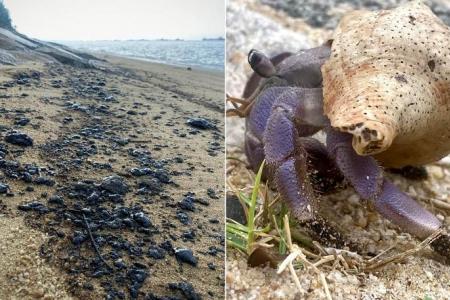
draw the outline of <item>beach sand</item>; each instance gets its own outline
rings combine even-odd
[[[210,299],[222,298],[224,291],[223,175],[224,145],[223,103],[224,99],[224,72],[171,66],[109,55],[104,55],[106,70],[77,68],[57,63],[48,63],[32,59],[24,60],[15,66],[2,66],[0,73],[0,105],[1,109],[0,128],[2,139],[13,130],[18,130],[33,139],[33,147],[23,147],[2,141],[1,183],[9,186],[8,192],[0,195],[0,299],[98,299],[107,296],[130,296],[131,290],[138,291],[139,298],[168,296]],[[197,267],[175,258],[173,248],[189,248],[198,262]],[[188,118],[203,118],[208,128],[196,128],[187,124]],[[160,260],[149,255],[150,247],[166,255]],[[94,250],[95,244],[106,263],[113,269],[107,268]],[[94,199],[87,201],[85,191],[95,191]],[[109,186],[104,177],[119,176]],[[26,205],[31,202],[40,202],[41,206]],[[89,229],[93,233],[94,244],[89,237]],[[126,207],[120,213],[116,207]]]

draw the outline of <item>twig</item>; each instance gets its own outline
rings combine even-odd
[[[349,270],[350,268],[347,262],[343,256],[341,255],[343,254],[339,254],[337,257],[338,261],[342,261],[341,262],[344,268],[344,270]]]
[[[112,270],[112,266],[111,268],[107,262],[106,262],[102,256],[94,239],[89,225],[86,217],[84,213],[83,214],[83,219],[85,223],[85,225],[89,234],[91,241],[96,253],[100,259],[105,265],[108,269]]]
[[[320,272],[319,275],[321,282],[324,287],[326,295],[328,300],[332,300],[332,297],[330,292],[329,289],[325,276],[323,272]]]
[[[426,239],[420,243],[420,244],[413,248],[406,251],[386,258],[386,259],[379,261],[375,262],[364,267],[364,271],[373,271],[380,268],[385,266],[388,264],[397,262],[407,257],[420,251],[429,245],[435,240],[443,234],[443,230],[442,228],[438,230],[437,230]]]
[[[326,296],[328,300],[332,300],[331,294],[325,277],[324,273],[319,270],[316,266],[307,259],[301,248],[296,245],[293,245],[291,236],[289,223],[289,219],[286,214],[284,217],[284,226],[287,243],[290,253],[286,259],[281,263],[277,272],[279,274],[283,272],[287,268],[288,268],[300,292],[302,290],[301,285],[292,263],[298,258],[306,265],[310,266],[317,274],[324,288]]]
[[[284,223],[285,231],[287,239],[287,242],[290,250],[291,248],[292,250],[293,246],[291,237],[291,233],[289,224],[289,220],[287,215],[285,215],[284,218]]]
[[[312,264],[316,267],[317,267],[325,263],[335,260],[335,256],[333,255],[329,255],[322,257],[320,260]]]
[[[319,258],[322,256],[313,253],[303,248],[302,251],[305,255],[311,257],[315,259]]]
[[[434,205],[439,208],[444,209],[450,210],[450,203],[445,202],[441,200],[433,198],[429,198],[430,201],[433,202]]]
[[[313,246],[323,255],[328,255],[328,252],[316,241],[312,241]]]
[[[292,262],[288,265],[288,267],[290,272],[292,277],[293,277],[296,285],[299,291],[301,291],[302,290],[300,282],[298,277],[296,273],[293,265]]]
[[[376,260],[383,255],[389,251],[396,247],[396,244],[390,246],[389,247],[381,252],[375,256],[369,259],[368,261],[369,263]]]

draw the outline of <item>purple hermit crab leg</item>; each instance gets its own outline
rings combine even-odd
[[[285,92],[277,97],[270,111],[270,116],[265,127],[263,140],[264,146],[265,157],[269,167],[273,170],[273,176],[279,192],[290,208],[294,216],[300,220],[307,220],[312,218],[314,214],[313,207],[315,197],[313,188],[308,177],[307,166],[307,153],[301,144],[299,137],[311,135],[321,129],[318,119],[314,119],[315,124],[301,124],[299,116],[313,114],[322,107],[322,94],[320,89],[286,88]],[[325,124],[326,120],[324,117],[323,121]]]
[[[380,193],[382,184],[383,176],[382,171],[373,157],[369,156],[359,156],[354,150],[352,146],[352,134],[342,133],[328,127],[326,128],[327,139],[327,147],[331,156],[335,159],[336,163],[346,179],[350,182],[358,194],[364,199],[372,199]]]
[[[295,155],[287,159],[276,167],[273,176],[279,192],[283,200],[287,203],[290,208],[292,215],[314,234],[319,240],[328,246],[340,248],[346,245],[345,237],[316,212],[316,205],[318,192],[325,192],[335,188],[342,178],[340,173],[328,155],[325,147],[319,142],[312,138],[296,138],[296,146]],[[311,167],[310,162],[311,155],[323,159],[320,161],[315,161]],[[353,249],[353,245],[348,245]],[[314,170],[313,174],[310,170]]]
[[[314,215],[315,197],[313,188],[307,175],[307,168],[306,153],[303,152],[287,159],[280,163],[276,168],[274,179],[281,197],[289,206],[292,214],[300,221],[304,221],[312,219]]]
[[[385,179],[383,183],[382,193],[374,199],[374,205],[378,212],[402,228],[406,229],[410,233],[421,239],[425,239],[435,231],[440,228],[441,222],[430,212],[426,210],[409,196],[401,191],[390,182]]]
[[[267,122],[270,116],[271,110],[274,103],[281,94],[286,91],[286,87],[270,87],[265,89],[263,93],[259,97],[259,101],[252,109],[249,116],[246,120],[246,126],[247,128],[245,136],[245,152],[251,166],[254,171],[257,172],[264,158],[264,150],[263,137]]]
[[[289,158],[278,166],[275,171],[274,179],[282,199],[290,206],[292,214],[307,228],[322,242],[330,247],[342,247],[346,245],[345,238],[331,225],[316,212],[316,205],[318,193],[323,193],[335,189],[342,179],[342,176],[329,156],[325,146],[313,138],[301,138],[296,138],[296,155]]]
[[[407,232],[422,240],[426,238],[441,227],[442,223],[430,212],[420,205],[409,196],[398,189],[390,182],[383,178],[381,169],[373,158],[369,156],[359,156],[354,150],[352,146],[352,136],[347,133],[342,133],[328,127],[327,130],[327,146],[331,154],[335,159],[338,166],[343,174],[350,182],[362,198],[372,201],[377,211],[386,218]],[[445,234],[431,244],[432,248],[449,259],[450,257],[450,237]]]
[[[399,226],[404,230],[414,235],[422,240],[425,239],[441,227],[442,223],[430,212],[428,211],[406,194],[400,191],[397,187],[387,180],[385,178],[381,194],[374,200],[374,205],[378,212],[388,219]],[[444,234],[431,243],[431,248],[448,259],[450,261],[450,237],[448,234]]]
[[[257,105],[254,106],[251,111],[249,116],[246,121],[247,128],[247,132],[252,132],[258,139],[262,140],[267,124],[268,119],[271,115],[272,109],[275,103],[276,103],[280,100],[277,100],[282,94],[291,89],[286,87],[269,87],[264,90],[259,96]]]
[[[272,107],[276,101],[276,99],[288,89],[285,87],[269,87],[264,90],[259,97],[259,101],[252,109],[249,116],[246,120],[246,125],[247,129],[245,135],[245,152],[251,166],[254,171],[257,172],[264,158],[264,149],[263,138],[267,123],[271,113]]]
[[[316,194],[324,194],[336,190],[342,183],[343,177],[336,165],[329,155],[325,146],[320,142],[314,138],[299,138],[298,141],[307,153],[307,163],[309,178]],[[254,134],[247,130],[245,137],[245,150],[246,156],[253,170],[256,172],[261,164],[265,157],[264,152],[264,145],[261,140],[257,138]],[[263,178],[268,179],[267,169],[265,169],[263,173]]]

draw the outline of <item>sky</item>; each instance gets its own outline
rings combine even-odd
[[[34,38],[52,41],[77,40],[109,40],[174,38],[191,39],[200,39],[204,37],[225,37],[225,0],[2,0],[10,12],[13,23],[17,31]]]

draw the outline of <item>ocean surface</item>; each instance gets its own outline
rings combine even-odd
[[[218,70],[224,70],[224,40],[218,40],[193,41],[157,40],[131,40],[129,41],[57,41],[58,43],[66,45],[75,49],[93,52],[101,52],[145,59],[150,61],[180,66],[200,67]]]

